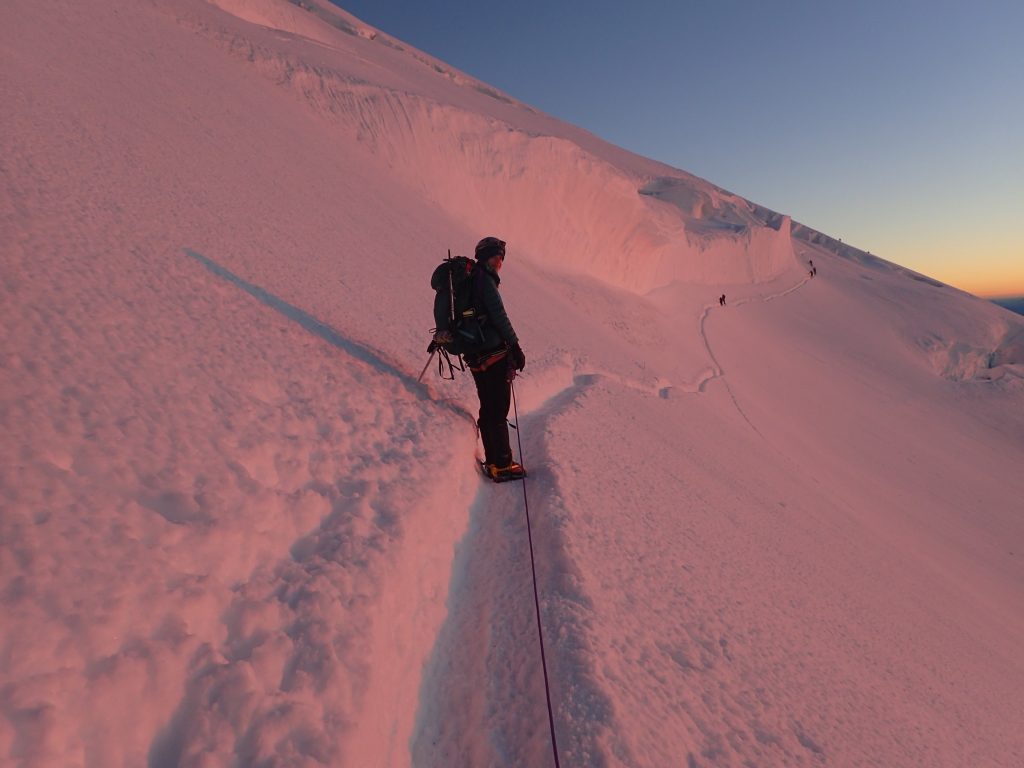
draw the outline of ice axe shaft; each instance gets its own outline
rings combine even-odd
[[[431,352],[427,362],[424,367],[417,379],[417,382],[421,382],[422,378],[425,374],[431,363],[437,351],[434,348]]]

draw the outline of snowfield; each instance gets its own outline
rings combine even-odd
[[[558,756],[562,766],[1022,766],[1024,749],[1024,318],[836,240],[684,172],[632,154],[543,114],[319,0],[153,0],[147,3],[7,2],[0,11],[0,323],[0,765],[41,767],[386,766],[553,766],[527,535],[532,534]],[[515,389],[527,483],[486,484],[474,468],[476,395],[469,375],[418,382],[432,325],[429,275],[439,261],[492,233],[509,241],[502,294],[529,361]]]

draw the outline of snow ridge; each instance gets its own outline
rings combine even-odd
[[[793,265],[788,219],[677,171],[674,176],[654,178],[601,158],[574,140],[533,128],[534,113],[513,103],[500,121],[460,102],[461,91],[422,88],[422,84],[403,80],[367,81],[319,60],[315,63],[273,47],[257,33],[242,35],[235,30],[202,30],[273,82],[294,91],[303,104],[324,116],[386,163],[390,172],[404,179],[417,193],[458,214],[469,229],[503,231],[531,259],[546,261],[548,254],[557,254],[559,269],[582,272],[628,290],[644,292],[675,281],[711,284],[769,281]],[[680,199],[697,194],[702,204],[680,206]],[[568,166],[574,170],[570,183],[562,170]]]

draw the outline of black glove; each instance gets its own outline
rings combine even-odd
[[[451,333],[448,331],[436,331],[431,342],[427,349],[428,354],[433,354],[436,350],[444,348],[445,345],[451,343],[453,339]]]
[[[526,360],[524,352],[517,341],[511,348],[509,352],[509,356],[510,366],[516,370],[521,371],[525,368]]]

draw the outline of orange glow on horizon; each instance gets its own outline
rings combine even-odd
[[[1004,276],[994,276],[972,275],[962,277],[958,274],[954,275],[947,275],[935,274],[936,279],[982,298],[1015,298],[1024,297],[1024,276],[1013,279],[1008,279]]]
[[[892,260],[916,271],[983,298],[1015,298],[1024,296],[1024,249],[1019,245],[1010,246],[993,242],[976,242],[965,244],[946,242],[923,254],[919,251],[913,254],[893,254]]]

